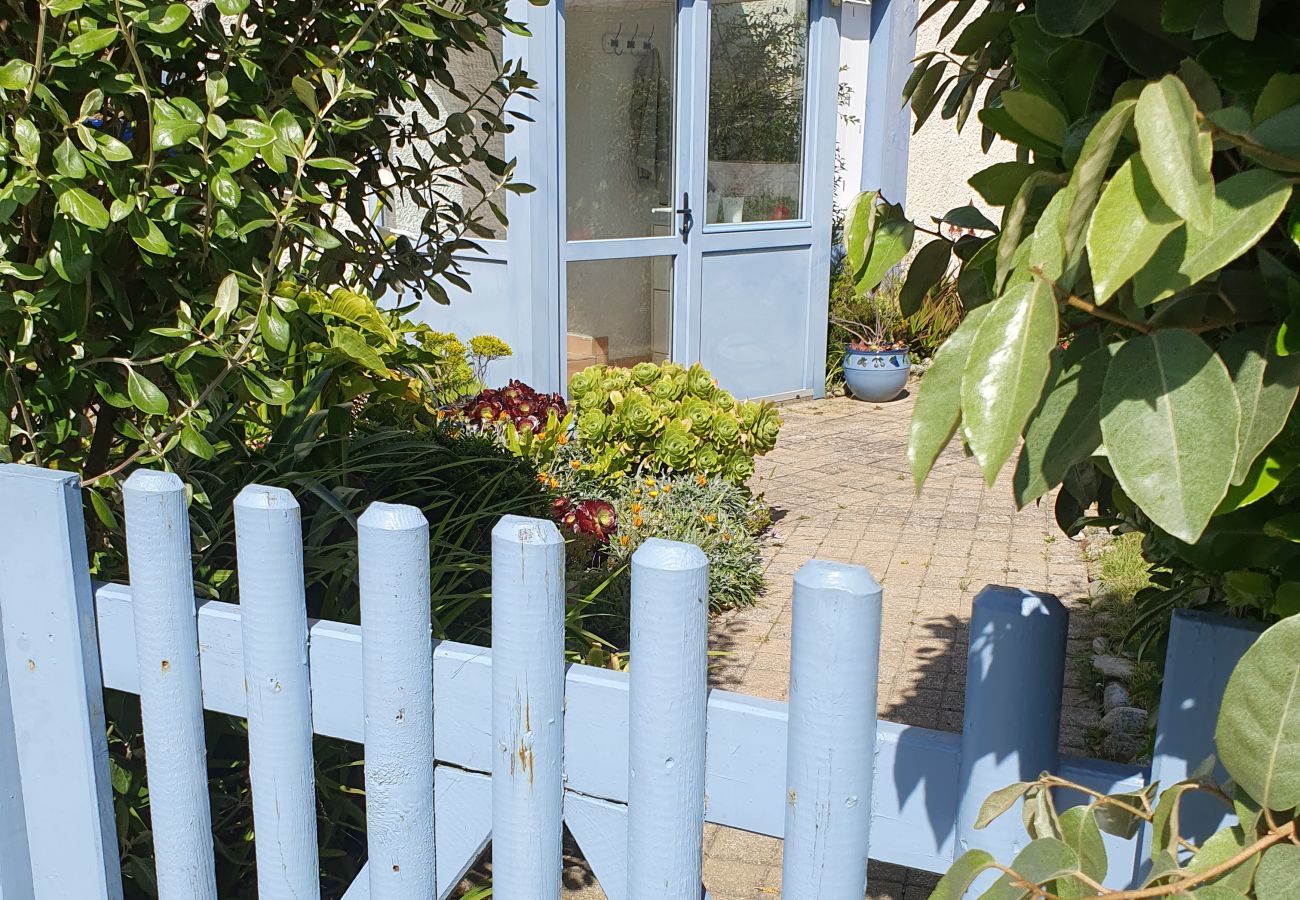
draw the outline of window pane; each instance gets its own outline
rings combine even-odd
[[[651,236],[671,227],[673,203],[673,123],[675,103],[675,0],[611,3],[606,0],[570,0],[564,4],[567,121],[563,129],[567,158],[567,233],[570,240]]]
[[[711,0],[708,138],[708,191],[705,216],[708,223],[782,220],[802,216],[802,164],[808,24],[806,0]]]
[[[431,118],[420,104],[410,101],[398,106],[408,141],[399,145],[396,154],[404,163],[417,169],[430,166],[439,168],[443,174],[435,191],[424,191],[417,204],[409,194],[397,190],[385,217],[385,225],[397,232],[418,237],[439,226],[429,209],[437,204],[456,204],[464,208],[477,208],[476,219],[488,234],[467,234],[470,239],[505,239],[507,230],[484,201],[484,191],[475,186],[475,182],[488,190],[488,197],[502,208],[506,203],[505,193],[493,189],[498,180],[485,160],[467,159],[452,165],[435,157],[424,135],[437,133],[436,144],[447,140],[439,131],[448,116],[469,111],[475,127],[474,134],[461,142],[462,152],[467,153],[480,142],[488,154],[499,160],[505,160],[505,132],[491,128],[487,119],[479,110],[504,119],[500,95],[491,85],[501,77],[503,61],[503,35],[499,29],[487,31],[487,48],[465,52],[453,49],[448,54],[447,66],[459,90],[468,97],[481,98],[473,107],[440,85],[433,85],[431,92],[437,99],[441,118]],[[396,180],[402,182],[401,172],[396,172]]]
[[[628,367],[640,362],[663,362],[670,357],[673,260],[670,256],[611,260],[570,262],[567,267],[567,297],[568,329],[566,344],[568,376],[596,363]]]

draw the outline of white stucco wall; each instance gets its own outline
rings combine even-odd
[[[986,155],[980,147],[981,126],[973,112],[961,134],[955,131],[955,120],[943,119],[937,108],[923,128],[911,136],[908,163],[907,193],[904,203],[909,217],[926,224],[955,207],[972,202],[987,213],[987,206],[967,183],[969,176],[994,163],[1014,159],[1014,145],[997,139]],[[839,155],[845,176],[836,188],[837,203],[842,209],[859,189],[857,177],[861,170],[862,142],[872,139],[862,128],[864,88],[870,51],[869,30],[869,5],[845,2],[841,14],[841,81],[849,87],[848,103],[840,108],[842,119],[838,128]],[[960,25],[941,41],[939,35],[946,18],[946,11],[923,24],[916,34],[916,55],[936,49],[949,49],[961,31]],[[982,0],[966,18],[972,19],[988,0]],[[982,97],[976,99],[976,111],[982,104]],[[843,116],[858,120],[844,122]]]

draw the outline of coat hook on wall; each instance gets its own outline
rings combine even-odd
[[[639,32],[639,21],[635,27],[634,34],[626,43],[626,49],[635,55],[637,54],[636,39]]]
[[[647,38],[643,40],[641,51],[643,52],[649,52],[652,48],[652,43],[655,27],[652,23],[650,34]]]
[[[605,53],[609,54],[622,55],[623,52],[621,40],[621,34],[623,25],[620,21],[617,32],[606,32],[602,37],[602,47]]]

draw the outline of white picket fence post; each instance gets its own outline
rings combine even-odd
[[[366,815],[370,900],[428,900],[437,896],[434,836],[434,714],[429,555],[429,523],[416,507],[375,502],[358,519],[358,541],[364,702]]]
[[[505,515],[492,531],[492,729],[493,895],[496,900],[559,900],[561,885],[564,717],[564,617],[565,607],[564,540],[553,522]]]
[[[786,818],[782,881],[783,895],[794,900],[861,900],[865,893],[871,821],[882,588],[864,567],[813,560],[800,568],[794,580],[788,733]]]
[[[0,602],[18,767],[21,779],[34,900],[121,900],[122,890],[109,770],[99,655],[79,481],[75,474],[5,463],[0,470]],[[12,859],[7,851],[0,862]]]
[[[707,676],[708,561],[698,546],[650,538],[632,556],[630,709],[627,868],[627,900],[700,900],[702,889],[702,837],[705,814],[704,797]]]
[[[150,813],[159,900],[217,900],[204,728],[195,599],[192,578],[189,520],[184,485],[175,474],[141,469],[130,475],[123,488],[129,570],[132,594]]]
[[[245,677],[258,897],[262,900],[319,900],[320,888],[303,561],[303,550],[299,504],[286,489],[250,485],[242,490],[234,502],[242,637]]]

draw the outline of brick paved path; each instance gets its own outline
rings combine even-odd
[[[905,458],[914,395],[878,406],[841,398],[791,404],[783,410],[785,424],[777,448],[759,461],[752,487],[766,496],[779,518],[764,548],[768,589],[758,605],[720,617],[711,627],[712,646],[730,654],[713,669],[713,685],[784,701],[787,693],[793,573],[812,557],[866,565],[884,586],[879,716],[898,723],[955,731],[961,728],[970,601],[984,584],[999,583],[1052,592],[1071,606],[1088,591],[1083,554],[1055,528],[1050,501],[1016,513],[1007,476],[988,489],[975,463],[953,445],[941,456],[921,495],[915,494]],[[751,900],[780,896],[781,842],[711,825],[705,835],[705,882],[714,900]],[[878,900],[925,900],[937,877],[873,862],[867,895]],[[1081,754],[1085,729],[1096,723],[1096,712],[1078,688],[1072,666],[1068,666],[1061,749]],[[597,888],[582,887],[582,872],[571,867],[572,898],[602,898]],[[1082,653],[1081,639],[1072,637],[1072,653]]]

